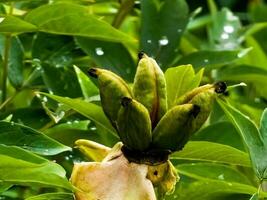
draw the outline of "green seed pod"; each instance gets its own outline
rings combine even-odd
[[[129,149],[141,151],[146,150],[149,146],[151,142],[152,138],[151,127],[151,123],[148,111],[142,104],[130,98],[126,97],[124,97],[121,101],[122,106],[119,112],[118,117],[117,126],[119,135],[122,141]]]
[[[177,99],[176,98],[175,105],[180,105],[185,104],[191,102],[189,101],[198,94],[202,92],[207,91],[214,88],[212,84],[208,84],[201,86],[193,89]]]
[[[126,82],[120,77],[112,72],[108,70],[96,68],[91,68],[89,71],[89,75],[98,79],[101,101],[103,109],[106,115],[109,119],[114,127],[116,128],[116,123],[118,115],[119,110],[121,106],[121,101],[122,97],[127,97],[131,98],[132,97],[130,88],[128,86]]]
[[[135,99],[141,103],[148,109],[152,123],[152,127],[154,127],[160,119],[165,113],[167,109],[166,81],[163,73],[158,65],[154,59],[149,57],[145,53],[140,53],[139,56],[140,60],[138,65],[136,74],[134,79],[133,90],[133,94]]]
[[[208,117],[212,109],[213,102],[218,93],[224,93],[227,87],[225,83],[223,82],[219,82],[217,83],[212,85],[210,84],[199,87],[188,93],[184,96],[180,98],[181,99],[177,101],[181,104],[188,103],[198,106],[200,110],[199,114],[194,118],[190,127],[188,130],[188,133],[192,134],[198,130],[204,124]]]
[[[152,146],[156,148],[163,149],[167,149],[173,151],[179,150],[182,149],[185,144],[188,140],[190,135],[189,134],[187,130],[190,128],[192,120],[197,116],[199,111],[199,107],[192,104],[182,104],[184,105],[179,105],[175,106],[168,111],[162,118],[158,124],[155,128],[153,132],[153,137]]]

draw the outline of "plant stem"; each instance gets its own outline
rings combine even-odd
[[[1,110],[7,105],[16,97],[19,92],[20,91],[16,91],[15,93],[3,102],[0,106],[0,110]]]
[[[127,15],[132,9],[134,5],[135,0],[124,0],[121,4],[120,8],[112,23],[112,26],[116,28],[119,28],[121,25],[123,21]]]
[[[3,66],[2,83],[2,103],[4,104],[5,100],[6,102],[7,92],[7,86],[8,70],[9,58],[11,43],[11,34],[7,34],[5,38],[5,43],[3,59]],[[12,15],[13,11],[13,3],[10,3],[9,13],[7,14]]]
[[[260,182],[258,188],[257,195],[258,193],[258,199],[261,200],[261,196],[262,184],[263,180],[260,180]]]
[[[5,42],[4,57],[3,55],[4,59],[3,60],[3,66],[2,83],[2,102],[3,104],[6,100],[7,92],[7,83],[8,71],[9,55],[11,43],[11,35],[7,34],[9,35],[6,35]]]

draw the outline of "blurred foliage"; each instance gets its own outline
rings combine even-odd
[[[121,76],[131,84],[136,70],[137,54],[141,50],[154,57],[164,71],[168,70],[166,74],[169,84],[180,84],[181,91],[168,90],[180,95],[199,83],[202,75],[201,84],[226,81],[228,85],[244,82],[248,87],[232,87],[226,98],[228,104],[220,100],[214,106],[213,112],[205,125],[192,139],[182,152],[177,152],[171,157],[181,177],[175,192],[165,199],[237,200],[252,199],[262,199],[266,196],[267,188],[263,181],[267,179],[267,125],[267,112],[262,113],[267,104],[267,3],[262,0],[198,0],[140,0],[0,0],[0,121],[0,199],[26,199],[30,200],[51,199],[73,199],[72,188],[68,180],[74,162],[86,161],[85,157],[73,147],[76,139],[89,139],[111,147],[118,141],[118,137],[101,109],[98,89],[94,82],[87,77],[86,72],[90,67],[97,66],[112,70]],[[184,65],[192,64],[191,70],[186,72]],[[182,64],[179,70],[171,69]]]

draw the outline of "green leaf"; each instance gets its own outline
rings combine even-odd
[[[89,38],[81,37],[76,37],[76,40],[78,44],[86,54],[87,54],[93,59],[96,64],[102,68],[105,68],[110,70],[120,75],[125,79],[126,79],[132,83],[133,79],[135,73],[136,65],[127,49],[123,44],[111,42],[95,40]]]
[[[60,67],[72,64],[71,62],[73,57],[73,52],[76,47],[75,43],[72,37],[71,36],[67,36],[57,35],[39,32],[40,33],[37,33],[34,40],[33,39],[32,55],[33,59],[37,59],[41,61],[41,63],[47,63],[55,66],[56,67]]]
[[[229,67],[219,70],[217,75],[219,79],[223,80],[242,81],[249,82],[262,81],[260,80],[265,81],[267,76],[267,70],[252,66],[246,65],[236,65],[238,66]]]
[[[76,73],[81,89],[84,97],[85,97],[86,100],[89,100],[90,98],[91,97],[99,94],[99,90],[98,89],[95,85],[86,74],[81,71],[78,67],[74,65],[74,69]]]
[[[251,3],[249,9],[250,7],[249,11],[249,15],[250,14],[253,21],[254,22],[264,22],[266,21],[267,13],[267,6],[265,2],[253,2],[255,3]]]
[[[6,3],[9,2],[13,2],[26,1],[32,1],[30,0],[0,0],[0,2]]]
[[[50,137],[68,146],[73,146],[75,141],[82,138],[85,139],[92,138],[92,136],[95,140],[96,134],[92,130],[88,130],[88,126],[90,122],[89,120],[84,120],[82,121],[76,120],[72,121],[67,121],[67,123],[63,123],[56,125],[51,128],[45,130],[45,134]]]
[[[9,52],[8,74],[8,77],[10,81],[14,87],[18,88],[22,85],[23,81],[23,66],[24,50],[22,45],[18,37],[12,37],[11,40],[11,46]],[[6,37],[2,35],[0,35],[0,52],[3,58],[4,54],[4,49],[6,41]]]
[[[247,36],[246,39],[246,46],[250,48],[252,48],[252,49],[243,59],[239,60],[246,65],[249,65],[261,68],[262,69],[266,69],[267,57],[267,56],[263,49],[259,43],[255,38],[251,36]]]
[[[189,20],[189,10],[187,4],[184,0],[164,0],[166,1],[155,0],[151,1],[143,0],[141,3],[141,12],[142,10],[141,19],[141,49],[150,56],[155,57],[157,61],[164,71],[173,61],[177,55],[177,49],[179,45],[181,37],[184,31]]]
[[[9,183],[3,183],[1,180],[0,183],[0,196],[1,194],[2,193],[6,191],[14,185]]]
[[[58,95],[65,96],[73,97],[78,97],[82,96],[82,94],[78,81],[77,77],[74,71],[71,67],[63,66],[58,68],[51,64],[45,64],[45,62],[42,66],[43,70],[42,76],[47,88],[54,93]]]
[[[45,93],[41,93],[59,102],[68,106],[79,113],[83,115],[94,122],[107,130],[111,133],[115,135],[117,135],[116,132],[107,118],[104,113],[101,107],[95,104],[78,99],[72,99],[49,94]]]
[[[56,141],[37,131],[29,127],[24,126],[13,122],[9,123],[9,122],[0,121],[0,142],[1,144],[10,145],[15,145],[31,151],[41,155],[55,155],[65,151],[69,151],[72,149],[71,148],[63,145]]]
[[[87,7],[69,3],[58,3],[54,4],[50,4],[42,6],[32,10],[26,15],[25,20],[37,26],[39,31],[56,34],[77,36],[81,36],[88,37],[101,40],[117,42],[135,42],[135,40],[125,34],[114,28],[110,25],[103,21],[98,19],[94,16],[89,14],[90,13]]]
[[[30,152],[17,147],[10,146],[10,147],[4,145],[0,145],[0,179],[6,183],[11,183],[19,185],[47,186],[50,187],[58,187],[63,188],[68,190],[72,190],[71,185],[65,177],[65,172],[63,168],[59,165],[53,162],[51,162]]]
[[[182,151],[180,151],[176,152],[171,155],[171,159],[186,160],[192,160],[201,161],[212,162],[228,164],[244,166],[249,167],[251,166],[249,158],[247,154],[246,153],[234,148],[230,146],[220,144],[216,143],[200,141],[193,141],[188,143],[187,143]]]
[[[199,69],[201,67],[205,67],[205,69],[209,70],[214,68],[218,68],[219,66],[224,64],[228,64],[246,55],[247,53],[250,49],[244,49],[242,50],[232,50],[214,51],[204,50],[195,52],[185,56],[180,59],[176,64],[177,65],[182,65],[191,64],[195,69]]]
[[[45,134],[54,139],[61,142],[62,143],[69,146],[73,146],[75,142],[79,139],[85,139],[94,141],[111,147],[119,141],[119,140],[118,136],[114,134],[110,134],[110,132],[103,128],[99,126],[95,127],[94,126],[87,128],[89,127],[83,127],[86,122],[87,121],[76,122],[76,120],[75,120],[70,124],[71,123],[60,124],[46,130]],[[77,125],[79,126],[81,127],[77,127]]]
[[[186,190],[181,194],[182,195],[177,194],[179,198],[181,196],[181,199],[191,199],[212,200],[217,199],[222,196],[232,194],[247,194],[251,195],[257,192],[257,188],[254,187],[249,185],[236,183],[220,181],[200,181],[190,184]]]
[[[72,193],[67,193],[59,192],[57,193],[47,193],[35,196],[33,196],[25,199],[28,200],[73,200],[74,198]]]
[[[176,167],[178,170],[179,174],[181,174],[200,180],[208,180],[206,179],[220,180],[228,182],[234,182],[246,184],[251,184],[247,177],[233,167],[225,165],[218,164],[212,163],[190,163],[188,164],[180,164]]]
[[[204,70],[202,68],[196,75],[192,65],[183,65],[177,67],[169,68],[166,70],[165,75],[167,91],[168,108],[172,107],[175,100],[176,100],[184,94],[189,91],[199,86],[203,73]]]
[[[231,50],[238,49],[242,40],[240,40],[239,36],[240,38],[241,23],[238,17],[233,14],[229,9],[225,8],[222,9],[222,10],[216,13],[212,19],[213,19],[212,25],[209,31],[210,42],[211,42],[214,49]]]
[[[222,101],[218,99],[218,102],[221,107],[230,121],[231,121],[241,136],[246,146],[249,151],[250,156],[254,170],[258,178],[266,178],[267,156],[266,158],[267,153],[267,149],[260,134],[258,129],[254,123],[246,116],[236,109]]]
[[[267,88],[261,86],[265,84],[267,76],[267,70],[255,66],[245,65],[238,65],[236,66],[230,66],[226,68],[219,69],[216,76],[218,76],[215,78],[219,80],[232,81],[237,81],[249,83],[253,84],[258,95],[258,96],[267,97]]]
[[[0,33],[6,33],[10,34],[15,33],[19,33],[32,32],[37,30],[37,28],[36,26],[21,19],[20,18],[9,15],[1,19],[2,20],[0,24]]]
[[[8,115],[12,114],[12,121],[22,124],[26,126],[29,126],[34,129],[39,129],[41,128],[50,121],[50,120],[47,115],[43,108],[33,107],[27,107],[23,108],[18,108],[14,110],[10,110],[9,112],[3,114],[0,114],[0,118],[2,119],[7,117]]]
[[[206,141],[218,143],[231,146],[240,150],[243,151],[245,150],[244,145],[241,138],[239,134],[231,123],[227,121],[223,121],[221,122],[217,122],[205,127],[201,129],[196,133],[195,133],[191,139],[191,140],[202,141]]]
[[[259,200],[258,195],[257,193],[253,194],[252,197],[248,200]]]
[[[261,136],[263,139],[263,141],[267,147],[267,109],[266,107],[262,114],[260,124],[260,132]]]

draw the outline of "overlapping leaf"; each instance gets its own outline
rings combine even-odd
[[[171,159],[193,160],[200,161],[214,162],[221,163],[236,165],[244,166],[248,167],[251,166],[249,158],[247,154],[246,153],[234,148],[229,146],[216,143],[200,141],[194,141],[187,143],[183,150],[181,151],[176,152],[172,154]]]
[[[11,146],[18,146],[36,153],[42,155],[53,155],[58,154],[65,151],[69,151],[72,149],[71,148],[61,144],[58,142],[37,131],[29,127],[25,126],[12,122],[8,122],[0,121],[0,144],[3,144]]]
[[[29,12],[25,18],[25,20],[37,26],[39,31],[56,34],[67,35],[81,36],[93,38],[101,40],[111,41],[116,42],[134,42],[135,40],[125,34],[114,28],[112,26],[105,22],[96,18],[95,16],[89,14],[88,10],[85,6],[81,6],[76,4],[66,3],[58,3],[56,4],[50,4],[39,7]]]
[[[4,183],[8,183],[20,185],[42,186],[49,187],[58,187],[63,188],[68,190],[72,190],[71,185],[65,177],[65,172],[63,168],[59,165],[53,162],[51,162],[30,152],[17,147],[10,146],[10,147],[4,145],[0,145],[0,160],[1,158],[0,167],[0,180],[4,182]]]

